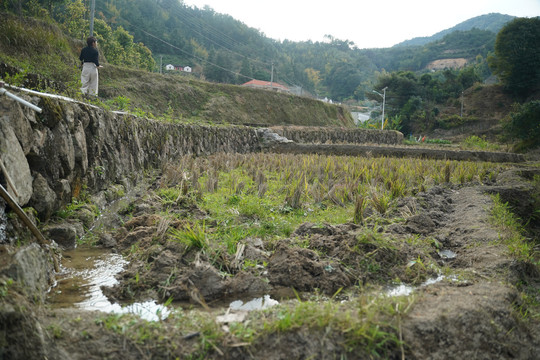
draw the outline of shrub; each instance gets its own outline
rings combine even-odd
[[[437,120],[437,124],[439,128],[446,129],[450,129],[458,127],[463,125],[467,123],[476,121],[477,119],[476,117],[466,116],[467,117],[462,117],[458,115],[447,115]]]
[[[484,138],[481,138],[477,136],[473,135],[465,139],[462,145],[466,148],[469,148],[485,150],[498,150],[498,145],[490,143]]]
[[[503,121],[503,127],[506,131],[506,138],[518,138],[520,141],[515,148],[524,150],[526,149],[538,147],[540,144],[540,100],[536,100],[523,104],[515,104],[512,109],[512,111]]]

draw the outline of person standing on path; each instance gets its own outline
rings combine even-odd
[[[97,96],[98,92],[98,68],[103,66],[99,66],[99,54],[97,48],[97,42],[96,38],[91,36],[87,40],[87,47],[83,48],[79,58],[82,63],[82,68],[81,79],[82,85],[81,90],[84,95],[90,95]]]

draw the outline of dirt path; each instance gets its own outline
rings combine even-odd
[[[452,193],[450,199],[453,209],[446,224],[436,231],[435,236],[444,246],[457,254],[456,259],[448,261],[448,265],[455,271],[462,274],[463,280],[455,281],[445,281],[424,288],[419,294],[413,309],[404,320],[403,327],[404,340],[412,357],[419,359],[501,359],[505,358],[534,359],[540,354],[540,335],[535,326],[525,327],[516,310],[520,301],[515,285],[521,275],[516,262],[510,257],[508,247],[500,243],[499,234],[488,221],[492,200],[477,188],[463,188]]]

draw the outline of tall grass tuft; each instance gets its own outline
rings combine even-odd
[[[390,208],[391,198],[390,194],[384,191],[378,191],[376,188],[372,189],[372,190],[370,194],[371,198],[371,203],[374,208],[378,212],[382,215],[384,215],[388,210]]]
[[[285,206],[287,206],[293,209],[298,209],[302,207],[301,196],[302,198],[303,189],[303,185],[301,181],[298,181],[290,187],[288,191],[287,195],[285,199]]]
[[[358,195],[355,202],[354,212],[353,221],[356,224],[363,224],[364,220],[364,212],[366,205],[365,197],[361,195]]]
[[[182,229],[171,228],[169,232],[173,241],[177,241],[185,245],[188,249],[194,249],[204,250],[208,248],[208,240],[207,240],[204,221],[202,225],[194,224],[193,227],[188,224]]]
[[[450,183],[451,175],[451,170],[450,161],[446,161],[444,171],[444,179],[445,183]]]

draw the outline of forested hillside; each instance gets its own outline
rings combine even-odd
[[[464,58],[470,62],[481,56],[482,62],[493,49],[497,29],[513,17],[495,14],[475,18],[458,25],[438,40],[425,46],[412,46],[383,49],[358,49],[354,43],[345,39],[338,39],[328,35],[325,42],[294,42],[286,40],[282,42],[271,39],[256,29],[251,28],[227,15],[217,13],[208,7],[201,9],[188,6],[177,0],[138,0],[134,1],[120,0],[113,1],[97,0],[96,7],[98,15],[113,27],[121,26],[133,34],[135,42],[141,42],[151,49],[158,66],[169,64],[192,67],[195,75],[210,81],[238,84],[254,79],[273,80],[320,97],[327,97],[340,101],[347,99],[363,100],[366,92],[371,90],[379,72],[404,70],[421,71],[433,60],[448,58]],[[480,75],[487,77],[488,73]]]
[[[533,50],[538,42],[538,18],[513,20],[495,33],[511,17],[495,14],[477,17],[438,34],[442,38],[422,46],[396,46],[384,49],[359,49],[353,42],[328,35],[323,42],[277,41],[227,15],[217,13],[210,8],[198,9],[175,0],[96,0],[95,32],[106,64],[152,72],[163,72],[164,76],[189,81],[197,79],[226,84],[241,84],[251,79],[268,80],[288,86],[293,93],[343,102],[353,105],[379,105],[383,97],[373,92],[387,88],[385,128],[409,132],[423,132],[480,120],[497,122],[510,112],[508,105],[491,117],[493,105],[477,109],[465,105],[467,95],[480,90],[487,79],[500,79],[504,91],[519,102],[537,99],[538,55]],[[81,0],[73,0],[56,2],[20,0],[6,4],[7,14],[14,13],[27,24],[14,21],[0,22],[3,45],[9,50],[0,52],[0,60],[12,66],[6,73],[12,79],[34,72],[74,90],[78,81],[75,53],[80,50],[89,28],[88,5]],[[201,111],[183,109],[165,96],[159,100],[165,105],[155,110],[156,104],[145,104],[142,96],[133,92],[130,99],[121,100],[154,113],[167,113],[167,104],[173,104],[170,111],[183,111],[188,117]],[[33,18],[40,18],[46,23],[57,23],[63,34],[72,39],[62,44],[59,36],[36,38],[41,34],[26,31]],[[101,93],[113,97],[122,95],[114,84],[104,82]],[[180,67],[189,66],[193,72],[163,70],[166,63]],[[512,55],[511,44],[520,44],[518,58]],[[373,122],[362,124],[369,127],[381,115],[376,110],[371,112]],[[39,86],[47,87],[51,84],[47,80]],[[46,54],[47,62],[40,58]],[[517,21],[514,27],[507,26]]]
[[[364,100],[367,92],[371,92],[380,73],[407,70],[417,72],[427,71],[426,66],[435,60],[460,58],[463,64],[482,63],[493,50],[497,30],[512,16],[493,14],[477,17],[435,35],[430,40],[437,40],[421,46],[399,46],[383,49],[359,49],[352,41],[327,36],[324,42],[298,42],[274,40],[228,15],[217,13],[209,7],[201,9],[184,4],[181,0],[96,0],[96,17],[94,30],[108,63],[145,69],[157,72],[163,70],[165,65],[170,64],[179,67],[189,66],[193,69],[191,76],[214,82],[240,84],[253,79],[273,81],[286,85],[297,93],[330,98],[337,101],[352,100]],[[11,10],[26,15],[40,17],[49,16],[63,24],[64,31],[75,38],[82,40],[87,36],[89,5],[81,0],[53,2],[43,0],[35,2],[19,0],[19,6],[13,2]],[[483,79],[490,75],[487,64],[479,75]]]

